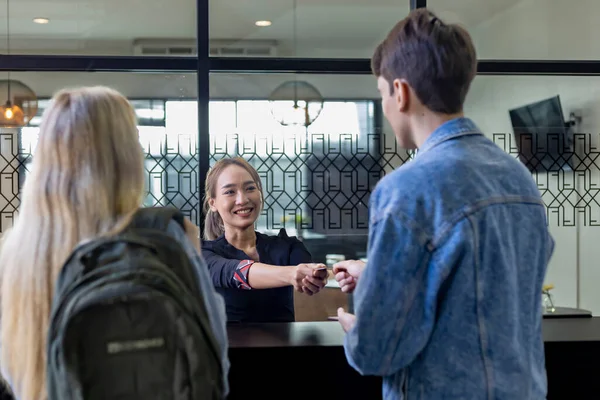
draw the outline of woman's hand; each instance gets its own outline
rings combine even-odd
[[[308,276],[303,279],[303,283],[302,292],[310,296],[317,293],[326,286],[328,281],[329,275],[328,271],[325,265],[321,264],[316,264],[319,266],[313,270],[313,276]]]
[[[309,264],[300,264],[294,267],[293,268],[291,283],[296,291],[311,295],[318,293],[326,285],[328,277],[328,272],[325,264],[317,263],[311,263]]]

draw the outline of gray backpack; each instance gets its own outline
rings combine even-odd
[[[212,331],[194,267],[181,245],[166,232],[169,222],[176,219],[183,227],[183,217],[177,210],[169,208],[143,208],[136,214],[129,228],[116,236],[98,239],[77,247],[65,264],[57,280],[48,337],[47,356],[47,378],[48,400],[128,400],[132,399],[197,400],[223,399],[223,374],[217,343]]]

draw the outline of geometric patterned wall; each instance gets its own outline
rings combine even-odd
[[[141,143],[146,150],[145,167],[147,174],[147,179],[146,183],[147,193],[144,205],[171,205],[178,208],[193,221],[197,221],[198,199],[198,167],[197,150],[195,144],[197,138],[192,138],[191,145],[189,135],[182,135],[178,138],[169,140],[165,135],[158,146],[155,140],[151,143]],[[21,146],[21,134],[4,132],[0,134],[0,142],[2,146],[0,153],[0,233],[12,225],[12,221],[20,203],[20,190],[27,174],[27,170],[32,157],[32,148]]]
[[[522,143],[518,143],[513,134],[509,133],[495,133],[492,140],[507,152],[533,169],[532,175],[541,193],[546,206],[549,223],[558,226],[575,226],[579,224],[586,226],[600,226],[600,152],[596,145],[599,136],[585,133],[573,133],[571,144],[563,142],[563,135],[553,134],[540,138],[547,143],[533,143],[531,136],[526,135],[519,139],[528,143],[538,151],[528,151]],[[536,171],[534,166],[542,163],[547,167],[545,171]]]
[[[224,157],[243,156],[258,170],[265,190],[265,206],[257,227],[262,230],[277,230],[284,227],[326,235],[366,235],[368,226],[368,205],[370,194],[379,179],[399,165],[410,160],[410,153],[398,148],[393,137],[377,133],[362,135],[337,134],[333,135],[324,133],[276,138],[258,135],[210,135],[210,165]],[[547,172],[531,172],[542,194],[550,222],[559,226],[575,226],[578,222],[588,226],[600,226],[600,151],[593,145],[591,134],[573,134],[577,150],[555,161],[570,168]],[[196,138],[188,134],[174,138],[164,137],[159,146],[155,143],[144,145],[147,151],[145,165],[148,175],[146,205],[172,205],[180,209],[193,221],[198,223],[198,167]],[[3,130],[0,134],[0,233],[12,224],[12,219],[19,206],[19,190],[25,178],[27,165],[31,158],[31,149],[22,147],[21,133]],[[493,135],[493,141],[507,152],[519,158],[519,151],[512,134],[498,134]]]
[[[26,160],[21,156],[20,147],[20,136],[16,130],[1,129],[0,134],[0,233],[7,227],[12,226],[13,217],[19,206],[20,188],[24,180],[24,167]]]
[[[265,207],[258,223],[259,229],[275,230],[286,227],[326,234],[366,234],[368,229],[368,205],[370,194],[376,184],[386,173],[409,159],[411,154],[398,150],[394,139],[380,134],[355,135],[343,134],[314,134],[275,139],[259,135],[234,135],[211,137],[211,166],[220,158],[241,156],[257,169],[264,187],[265,197]]]
[[[198,192],[198,162],[196,138],[189,135],[179,135],[175,138],[168,138],[164,135],[160,145],[150,149],[151,145],[142,143],[143,147],[146,149],[145,166],[147,173],[147,193],[144,205],[149,206],[157,205],[164,206],[171,205],[181,210],[191,221],[198,223],[198,203],[199,199]]]
[[[265,209],[259,222],[261,228],[274,230],[284,227],[295,227],[329,235],[336,234],[366,234],[368,222],[368,202],[370,194],[378,180],[396,167],[410,160],[411,153],[399,148],[391,135],[369,134],[361,138],[351,135],[313,134],[307,137],[274,140],[258,135],[244,136],[232,135],[211,139],[211,165],[222,157],[242,156],[258,170],[265,188]],[[558,157],[551,152],[543,153],[549,147],[541,143],[532,160],[520,152],[512,133],[498,133],[493,135],[493,141],[508,153],[528,165],[537,161],[546,161],[552,157],[553,171],[532,170],[532,177],[536,183],[545,203],[549,222],[557,226],[574,226],[578,223],[588,226],[600,226],[600,151],[594,144],[597,138],[590,134],[573,134],[572,147],[561,149]]]
[[[259,135],[253,135],[251,139],[234,134],[211,137],[211,165],[221,158],[239,155],[248,160],[258,171],[265,189],[265,207],[258,224],[261,229],[297,228],[325,234],[366,234],[368,225],[368,203],[371,190],[383,175],[411,157],[406,151],[398,151],[394,139],[378,134],[372,134],[359,138],[353,135],[337,135],[313,134],[308,137],[278,141],[266,140]],[[147,195],[144,205],[172,205],[178,208],[193,221],[198,223],[198,166],[196,138],[180,134],[177,138],[164,137],[158,146],[155,140],[152,144],[141,142],[146,151],[145,168],[147,172]],[[19,146],[20,133],[0,133],[2,148],[0,155],[0,171],[2,182],[0,193],[0,232],[12,224],[12,219],[19,206],[20,189],[27,173],[27,167],[31,160],[32,149]]]

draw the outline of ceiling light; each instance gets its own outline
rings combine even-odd
[[[38,17],[33,19],[33,22],[39,24],[47,24],[51,21],[47,18],[44,18]]]
[[[271,25],[272,23],[271,21],[267,20],[259,20],[255,22],[255,25],[261,27],[267,27]]]

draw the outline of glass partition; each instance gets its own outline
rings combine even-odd
[[[0,36],[10,35],[10,52],[4,39],[0,41],[0,52],[14,54],[133,56],[195,56],[197,31],[196,24],[196,0],[149,1],[141,2],[137,0],[80,0],[76,1],[64,0],[41,1],[9,0],[8,11],[3,1],[0,22]],[[9,15],[10,25],[5,24]]]
[[[490,139],[517,159],[520,149],[509,111],[548,99],[557,99],[560,107],[555,110],[568,126],[560,133],[548,134],[548,129],[532,126],[534,156],[540,159],[556,159],[555,167],[532,171],[532,177],[537,184],[547,208],[549,227],[556,243],[546,279],[547,283],[556,286],[552,291],[558,306],[579,307],[600,313],[600,296],[595,286],[600,276],[596,261],[600,256],[596,243],[600,237],[600,151],[600,119],[597,111],[600,105],[600,77],[567,76],[477,76],[474,81],[467,99],[465,110],[467,115],[473,118]],[[564,147],[559,157],[553,150]]]
[[[343,58],[370,58],[376,45],[382,40],[395,23],[409,12],[409,2],[396,0],[317,0],[302,1],[294,0],[210,0],[210,52],[211,56],[262,57]]]
[[[130,99],[138,117],[140,140],[146,154],[147,187],[146,205],[176,206],[193,221],[198,222],[198,119],[195,74],[175,75],[155,73],[151,74],[121,73],[64,73],[60,72],[34,73],[12,73],[13,79],[22,81],[33,89],[39,98],[37,114],[24,128],[0,128],[1,155],[0,160],[1,181],[0,192],[0,233],[11,226],[20,201],[20,189],[28,173],[28,169],[37,143],[41,116],[54,92],[64,87],[87,85],[104,85],[119,90]]]
[[[427,7],[448,22],[459,22],[469,30],[475,43],[479,59],[508,60],[597,60],[600,56],[600,45],[596,39],[599,29],[594,17],[600,12],[600,3],[593,0],[564,1],[548,0],[504,0],[482,1],[446,0],[427,0]]]

